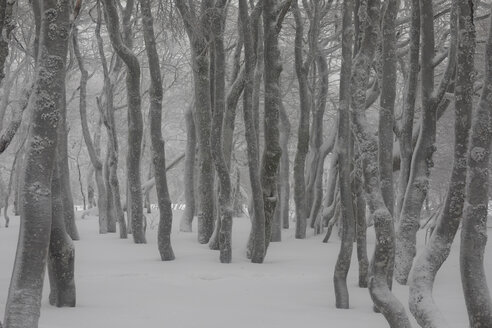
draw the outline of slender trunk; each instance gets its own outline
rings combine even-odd
[[[97,205],[94,198],[94,167],[90,166],[88,170],[86,178],[87,180],[87,198],[88,206],[87,206],[89,209],[93,207],[98,206]]]
[[[280,219],[282,222],[282,226],[285,230],[289,228],[289,211],[290,189],[289,159],[288,144],[290,135],[291,125],[282,102],[279,115],[280,117],[280,145],[282,153],[280,164],[279,180],[280,182]]]
[[[186,124],[187,138],[185,158],[184,179],[185,209],[180,222],[180,231],[185,232],[192,232],[192,224],[195,212],[194,180],[196,145],[196,133],[192,107],[194,106],[194,102],[185,110],[185,120]]]
[[[339,113],[337,149],[338,157],[338,172],[340,192],[340,208],[342,224],[342,237],[340,249],[335,268],[334,277],[334,285],[337,308],[349,309],[349,295],[346,281],[351,261],[355,231],[355,225],[351,186],[351,155],[350,105],[350,84],[352,60],[353,35],[350,27],[352,24],[352,10],[350,2],[345,1],[343,5],[343,12],[342,27],[345,31],[342,42],[342,63],[340,76],[339,99]]]
[[[487,238],[487,219],[489,166],[490,148],[492,137],[490,124],[492,117],[492,24],[491,22],[485,53],[485,65],[484,70],[485,74],[481,97],[473,120],[470,140],[468,160],[468,172],[466,186],[466,195],[461,234],[460,257],[461,280],[471,328],[492,327],[492,302],[487,284],[484,268],[484,255]],[[460,6],[465,16],[467,11],[473,13],[473,3],[469,3],[469,10],[464,3]],[[473,24],[473,16],[466,19],[466,24]]]
[[[413,145],[412,141],[415,105],[417,92],[419,68],[420,40],[420,9],[419,0],[412,0],[411,5],[410,50],[408,80],[407,78],[403,104],[401,130],[399,138],[400,158],[400,169],[398,181],[398,189],[396,201],[395,218],[399,220],[404,199],[410,172],[411,159],[413,150]]]
[[[175,260],[175,256],[171,245],[172,213],[171,202],[168,189],[166,173],[165,156],[165,146],[161,131],[162,113],[162,99],[163,95],[162,84],[162,79],[160,71],[159,59],[156,46],[150,0],[140,0],[143,18],[144,33],[144,37],[149,64],[149,68],[151,79],[151,87],[150,92],[151,104],[150,113],[151,135],[153,164],[155,173],[156,187],[160,215],[158,233],[158,248],[163,261]]]
[[[300,116],[299,120],[297,150],[294,162],[294,198],[296,210],[296,225],[295,238],[300,239],[306,238],[306,231],[308,214],[308,210],[306,192],[305,167],[307,154],[309,149],[309,125],[311,105],[311,94],[308,84],[308,77],[311,61],[309,57],[304,63],[303,56],[303,36],[304,38],[303,27],[304,23],[298,5],[298,1],[294,0],[292,6],[296,22],[295,43],[295,67],[299,86],[300,110]]]
[[[264,221],[262,222],[256,217],[257,228],[256,233],[252,261],[256,263],[263,262],[270,239],[271,233],[271,225],[278,197],[277,192],[277,178],[278,167],[281,155],[281,151],[279,143],[279,110],[281,99],[281,95],[279,81],[282,68],[278,38],[283,19],[290,4],[290,2],[285,3],[283,8],[279,8],[278,0],[264,0],[263,7],[264,47],[264,141],[265,146],[262,157],[261,179],[264,204]]]
[[[44,0],[33,4],[36,20],[41,20],[40,31],[40,47],[35,82],[35,90],[31,104],[36,110],[32,110],[32,123],[29,134],[21,181],[20,197],[21,227],[12,277],[7,300],[4,323],[7,328],[37,327],[40,313],[42,290],[50,240],[52,220],[51,182],[55,165],[57,141],[57,126],[63,110],[63,97],[66,69],[66,57],[68,45],[69,11],[69,1]]]
[[[114,155],[112,154],[113,150],[109,140],[107,144],[106,156],[103,168],[103,175],[105,187],[107,194],[108,203],[107,210],[108,229],[108,233],[116,233],[116,225],[117,221],[116,212],[114,201],[114,197],[110,181],[110,165],[111,159]]]
[[[409,277],[410,292],[409,297],[409,306],[412,313],[421,326],[430,327],[448,327],[445,319],[434,302],[432,295],[434,280],[438,271],[450,253],[452,243],[458,229],[463,212],[467,169],[468,137],[471,123],[473,100],[473,88],[474,80],[472,72],[474,71],[475,29],[473,22],[473,9],[471,3],[455,2],[452,6],[460,6],[454,9],[459,11],[459,32],[455,97],[455,135],[453,168],[444,207],[437,220],[435,228],[430,239],[423,250],[417,258]]]

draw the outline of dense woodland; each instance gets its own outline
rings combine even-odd
[[[303,239],[322,234],[325,240],[340,238],[340,253],[332,268],[336,308],[350,308],[347,276],[352,256],[358,255],[359,287],[367,288],[376,312],[381,312],[391,328],[410,328],[412,315],[421,327],[449,327],[432,296],[435,277],[447,258],[454,240],[460,238],[460,275],[471,328],[492,328],[492,303],[485,276],[484,263],[487,228],[489,151],[492,138],[492,3],[479,0],[155,0],[0,0],[0,205],[3,209],[2,230],[20,215],[20,231],[3,323],[4,328],[38,328],[44,275],[47,267],[50,285],[49,303],[58,307],[75,307],[75,241],[85,237],[78,232],[76,217],[98,216],[100,234],[114,233],[137,244],[146,244],[146,234],[157,233],[157,246],[162,262],[179,258],[179,249],[173,249],[171,227],[178,224],[180,231],[190,233],[195,219],[197,242],[216,250],[221,263],[232,262],[232,225],[237,216],[249,216],[251,229],[245,255],[254,263],[264,263],[271,242],[282,242],[282,230],[295,227],[295,238]],[[409,300],[398,299],[392,292],[393,282],[409,287]],[[374,254],[367,254],[366,229],[375,229],[376,239]],[[148,213],[158,212],[157,230],[149,229]],[[426,230],[426,245],[418,251],[417,232]],[[183,204],[177,217],[174,204]],[[402,304],[408,301],[410,314]]]

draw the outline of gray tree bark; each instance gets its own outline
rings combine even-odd
[[[186,151],[185,156],[184,181],[185,209],[180,222],[180,231],[185,232],[192,232],[192,224],[195,212],[194,180],[196,145],[196,133],[192,107],[194,106],[194,102],[185,110],[185,119],[187,135]]]
[[[339,254],[337,260],[333,279],[335,292],[336,304],[336,308],[349,309],[349,295],[346,281],[351,261],[355,231],[355,223],[352,199],[351,182],[351,161],[350,150],[351,144],[350,140],[351,136],[350,127],[350,90],[352,58],[353,33],[351,28],[352,22],[352,4],[348,1],[344,1],[343,8],[342,29],[345,30],[342,41],[342,63],[340,77],[339,100],[339,112],[337,151],[338,155],[338,172],[340,192],[340,206],[342,225],[342,237]]]
[[[143,17],[142,21],[144,29],[144,38],[148,58],[151,81],[150,97],[151,99],[150,118],[152,150],[152,157],[155,173],[156,186],[160,216],[158,232],[158,247],[161,258],[164,261],[174,260],[175,258],[171,243],[171,236],[172,220],[173,216],[168,188],[166,175],[165,152],[165,144],[163,138],[161,129],[162,113],[162,99],[163,95],[162,82],[160,71],[159,59],[156,46],[150,0],[140,0],[141,8]]]
[[[194,78],[194,97],[195,101],[197,133],[199,148],[199,170],[198,183],[199,187],[198,226],[198,239],[199,243],[204,244],[208,243],[213,232],[214,228],[214,215],[215,193],[211,192],[214,188],[214,179],[210,140],[211,128],[211,108],[212,103],[210,91],[209,56],[208,41],[210,30],[210,25],[209,12],[213,5],[214,1],[210,0],[202,0],[200,3],[200,15],[196,16],[194,9],[189,7],[185,0],[175,0],[176,5],[182,17],[191,46],[192,50],[192,63]]]
[[[470,139],[468,161],[468,173],[467,177],[465,207],[463,215],[460,251],[460,265],[462,285],[471,328],[492,327],[492,302],[487,284],[484,268],[484,255],[487,238],[487,221],[489,166],[490,149],[492,137],[491,123],[492,117],[492,24],[490,24],[484,60],[485,64],[484,70],[485,74],[481,97],[473,119]],[[465,24],[474,24],[472,15],[466,19]],[[473,3],[468,3],[469,12],[473,13]],[[464,11],[466,5],[462,3],[461,7]]]
[[[57,141],[57,130],[64,107],[64,88],[66,69],[66,58],[70,26],[69,15],[69,1],[43,0],[45,1],[33,3],[34,12],[38,22],[42,21],[39,27],[40,35],[40,44],[33,96],[30,103],[36,110],[32,110],[32,123],[29,134],[21,181],[20,197],[21,217],[22,222],[14,267],[7,300],[4,323],[6,328],[37,327],[39,318],[44,275],[49,249],[52,220],[51,182],[55,165]]]
[[[281,102],[280,113],[279,111],[280,123],[279,130],[280,145],[282,152],[279,170],[280,196],[280,219],[282,222],[282,226],[285,230],[289,228],[289,212],[290,190],[290,178],[289,169],[290,163],[289,159],[288,146],[291,128],[291,125],[283,104]]]

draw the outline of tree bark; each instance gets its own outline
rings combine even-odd
[[[148,59],[151,82],[150,96],[151,100],[150,114],[152,153],[153,162],[155,173],[156,186],[160,215],[158,234],[158,247],[161,258],[164,261],[174,260],[175,258],[171,243],[172,213],[171,202],[167,184],[165,158],[165,146],[161,131],[162,111],[162,100],[163,94],[158,53],[157,52],[150,1],[148,0],[140,0],[143,18],[142,21],[144,29],[144,37]]]
[[[185,210],[180,222],[180,231],[185,232],[192,232],[192,224],[195,212],[194,182],[195,178],[194,176],[195,166],[196,142],[196,133],[192,107],[194,106],[194,102],[185,110],[185,117],[187,136],[185,159],[184,180],[185,206]]]
[[[352,60],[353,34],[351,27],[352,23],[351,8],[352,4],[348,1],[344,1],[343,8],[342,28],[344,31],[342,42],[342,63],[340,75],[339,100],[339,112],[337,151],[338,155],[338,172],[340,192],[340,206],[342,225],[342,237],[339,254],[337,260],[333,279],[335,292],[336,304],[336,308],[349,309],[349,295],[346,281],[351,261],[355,231],[355,223],[352,199],[351,182],[351,161],[350,150],[351,144],[350,140],[351,136],[350,127],[350,84]]]
[[[306,233],[308,211],[306,189],[305,170],[306,158],[309,148],[309,125],[311,105],[311,94],[308,84],[308,75],[312,59],[312,53],[309,51],[308,57],[304,63],[303,52],[304,22],[299,9],[297,0],[292,1],[292,7],[296,23],[294,49],[295,55],[295,68],[299,86],[300,110],[300,114],[298,132],[297,150],[294,162],[294,198],[296,210],[296,224],[295,239],[306,239]]]
[[[195,115],[199,150],[199,171],[198,182],[199,188],[198,225],[198,239],[199,243],[204,244],[208,243],[213,232],[214,228],[214,214],[215,194],[210,191],[214,190],[214,179],[210,140],[211,126],[211,104],[209,64],[208,41],[210,29],[209,15],[209,11],[213,5],[213,1],[209,0],[202,0],[200,4],[200,17],[196,16],[195,11],[190,8],[184,0],[175,0],[176,5],[182,17],[192,50],[192,64],[194,80]]]
[[[474,80],[472,72],[474,71],[475,31],[473,20],[473,6],[469,3],[454,1],[452,12],[459,11],[459,16],[457,66],[455,96],[455,134],[453,167],[444,207],[437,220],[434,231],[424,249],[417,258],[411,271],[409,283],[410,287],[409,302],[410,309],[419,324],[426,327],[448,327],[445,318],[439,310],[432,297],[432,292],[435,278],[438,271],[448,256],[451,250],[451,246],[459,226],[463,211],[467,170],[468,138],[471,123],[473,100],[473,88]]]
[[[280,145],[282,152],[279,171],[280,193],[280,219],[282,222],[282,226],[285,230],[289,228],[289,217],[290,185],[290,178],[289,169],[290,163],[289,158],[288,145],[291,129],[291,125],[282,102],[281,105],[279,114],[280,120],[279,133]]]
[[[51,182],[55,165],[57,138],[57,127],[62,116],[64,96],[63,97],[66,69],[66,58],[70,25],[69,18],[69,2],[65,1],[44,0],[38,3],[32,3],[37,21],[41,20],[40,33],[40,47],[35,80],[35,89],[31,103],[36,110],[32,110],[32,123],[29,134],[21,181],[20,197],[21,219],[22,223],[6,308],[4,324],[8,328],[37,327],[40,314],[41,299],[45,268],[49,249],[52,217]]]
[[[490,148],[492,135],[490,123],[492,119],[492,25],[491,23],[485,53],[484,79],[481,97],[473,120],[469,148],[465,206],[462,224],[460,252],[460,265],[462,285],[471,328],[492,327],[492,302],[487,284],[484,268],[484,255],[487,238],[487,219],[489,166]],[[473,3],[468,2],[468,12],[473,13]],[[474,24],[472,16],[466,19],[465,24]],[[459,7],[464,11],[467,5],[463,4]]]

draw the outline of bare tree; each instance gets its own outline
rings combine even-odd
[[[195,213],[195,202],[194,189],[195,185],[194,180],[196,145],[196,132],[192,107],[195,105],[193,101],[185,111],[185,117],[187,138],[185,158],[184,181],[185,205],[185,210],[180,221],[180,231],[187,232],[192,232],[192,223]]]

